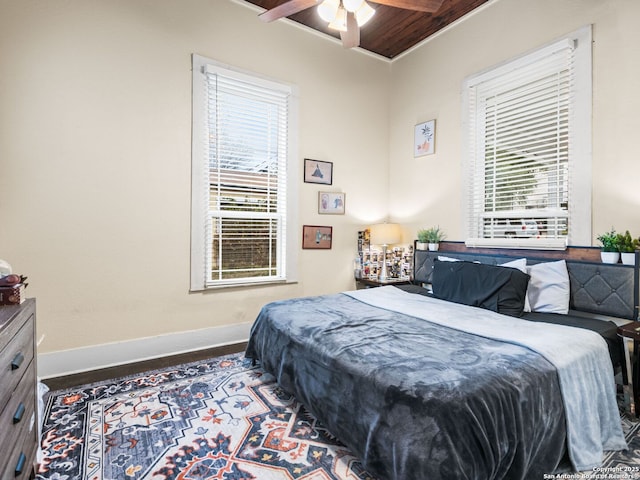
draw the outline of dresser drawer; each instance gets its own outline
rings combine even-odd
[[[27,480],[32,478],[31,474],[34,470],[34,461],[36,453],[36,435],[34,431],[31,435],[23,440],[23,448],[18,450],[16,455],[11,459],[10,463],[6,465],[6,469],[2,474],[2,480]],[[18,468],[20,469],[18,474]]]
[[[0,306],[0,351],[4,349],[5,346],[11,342],[17,333],[22,327],[35,313],[35,302],[33,299],[29,299],[20,305],[8,306]]]
[[[25,428],[20,434],[19,438],[13,439],[16,443],[9,456],[5,464],[0,464],[1,480],[26,480],[30,478],[34,468],[37,445],[37,429],[34,422],[32,430]],[[27,420],[31,425],[31,414]]]
[[[18,460],[20,453],[24,448],[24,441],[18,443],[17,439],[29,439],[32,443],[35,436],[36,425],[34,421],[35,403],[35,369],[30,366],[17,388],[10,397],[0,417],[0,431],[2,435],[0,453],[0,468],[14,468]]]
[[[33,317],[30,317],[28,322],[22,326],[11,342],[0,351],[0,412],[2,411],[11,394],[18,384],[32,362],[34,355],[34,324]]]

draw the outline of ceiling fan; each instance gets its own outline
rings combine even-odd
[[[292,15],[306,9],[317,6],[318,13],[323,20],[329,22],[329,28],[338,30],[344,47],[349,48],[357,47],[360,42],[360,28],[374,15],[375,11],[367,2],[416,11],[430,13],[436,12],[445,0],[288,0],[280,5],[264,12],[258,16],[265,22],[269,22]]]

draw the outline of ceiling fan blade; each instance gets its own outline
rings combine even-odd
[[[354,12],[347,12],[347,32],[340,32],[342,43],[344,48],[351,48],[359,46],[360,42],[360,32]]]
[[[323,0],[290,0],[278,6],[264,12],[259,15],[260,19],[266,22],[270,22],[285,17],[289,16],[316,5],[320,4]]]
[[[373,3],[399,8],[410,10],[432,13],[440,9],[445,0],[369,0]]]

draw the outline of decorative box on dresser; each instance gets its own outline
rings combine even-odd
[[[29,479],[33,473],[38,443],[37,432],[37,414],[36,403],[37,395],[35,341],[35,299],[28,299],[19,305],[0,307],[0,479]]]

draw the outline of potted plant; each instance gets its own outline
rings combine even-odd
[[[619,238],[617,233],[613,227],[612,227],[610,231],[602,234],[597,237],[597,240],[601,243],[602,247],[601,256],[603,263],[617,263],[620,257],[619,246]]]
[[[447,237],[446,236],[439,226],[426,229],[422,229],[417,232],[418,240],[417,248],[425,251],[425,245],[429,251],[437,251],[439,247],[439,242],[445,239]]]
[[[422,230],[418,230],[417,235],[418,240],[416,244],[416,249],[419,250],[426,250],[428,249],[427,238],[427,230],[425,229],[420,229]]]
[[[638,241],[633,239],[628,229],[624,234],[618,234],[618,248],[620,252],[621,256],[622,263],[626,265],[635,265],[635,253],[636,247],[634,243]]]

